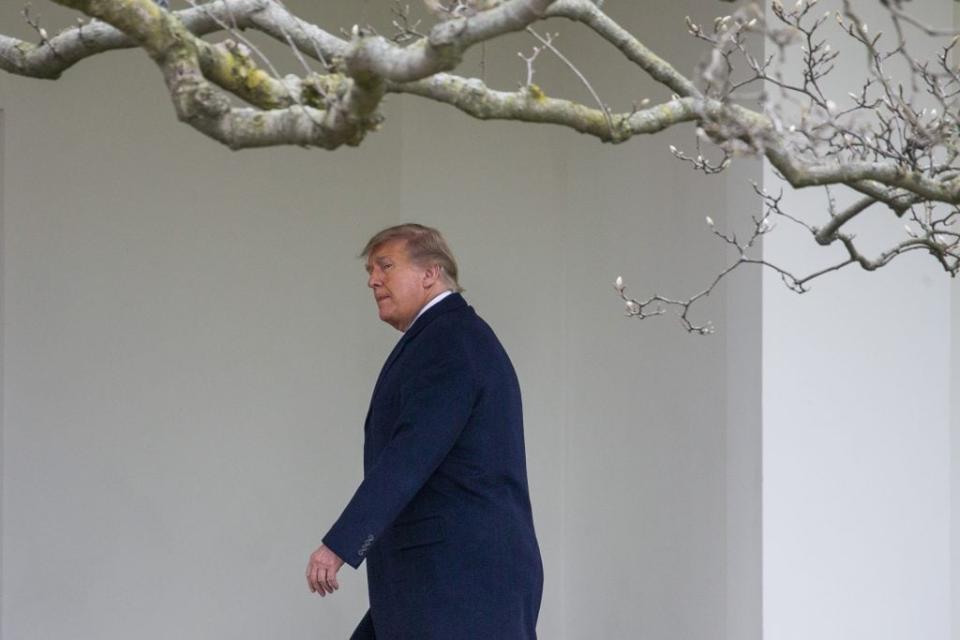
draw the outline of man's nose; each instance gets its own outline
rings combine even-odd
[[[368,280],[368,287],[372,289],[380,285],[380,280],[378,276],[374,273],[370,273]]]

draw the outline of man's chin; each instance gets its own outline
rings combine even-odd
[[[396,328],[396,320],[392,317],[390,313],[380,308],[378,315],[380,320]]]

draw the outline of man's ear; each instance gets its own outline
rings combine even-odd
[[[431,288],[442,276],[442,267],[438,264],[433,264],[425,269],[423,279],[423,285],[425,289]]]

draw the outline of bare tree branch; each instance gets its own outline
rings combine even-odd
[[[714,231],[718,238],[738,251],[740,258],[721,272],[707,288],[685,301],[656,295],[641,302],[625,296],[622,284],[617,288],[631,316],[646,317],[675,306],[687,330],[706,334],[708,326],[689,321],[689,310],[741,264],[756,264],[776,271],[793,291],[803,292],[812,280],[850,265],[874,271],[907,252],[925,250],[951,276],[960,272],[960,235],[953,227],[960,215],[960,72],[954,59],[960,36],[917,20],[895,2],[885,2],[893,34],[886,37],[863,22],[849,0],[834,15],[816,10],[817,0],[799,0],[789,8],[773,0],[769,24],[759,5],[743,4],[704,27],[687,18],[687,33],[707,48],[702,63],[688,78],[590,0],[425,0],[436,23],[425,28],[407,5],[394,8],[395,35],[388,39],[358,25],[340,37],[294,15],[279,0],[214,0],[171,12],[148,0],[51,0],[84,13],[75,25],[50,36],[27,5],[23,14],[40,40],[33,43],[0,34],[0,69],[17,75],[54,79],[83,59],[114,49],[141,47],[158,65],[179,119],[230,148],[294,145],[328,148],[358,144],[381,125],[380,103],[386,93],[406,94],[449,105],[474,118],[559,125],[608,143],[621,143],[684,123],[693,123],[695,153],[671,147],[673,156],[706,174],[721,172],[739,155],[763,156],[792,188],[831,187],[859,194],[847,208],[837,209],[832,193],[821,221],[785,211],[781,198],[756,189],[764,210],[745,241]],[[606,105],[572,56],[561,54],[536,24],[554,16],[582,26],[671,93],[671,98],[616,111]],[[454,73],[468,49],[525,29],[539,41],[531,55],[526,55],[527,79],[517,90],[503,91]],[[756,241],[774,227],[775,219],[802,226],[816,244],[843,246],[845,259],[801,277],[753,255]],[[555,52],[587,88],[595,106],[552,95],[533,81],[539,51]],[[866,54],[868,74],[840,105],[823,86],[839,61],[838,36]],[[846,226],[866,213],[895,220],[908,235],[873,256],[863,254]],[[243,32],[256,31],[292,49],[300,72],[282,75]],[[907,32],[927,38],[945,38],[933,60],[914,56]],[[786,74],[782,65],[787,49],[801,52],[800,73]],[[898,78],[887,68],[894,62],[908,70]],[[215,44],[201,38],[212,34],[225,36]],[[761,38],[768,42],[765,54],[756,52]],[[320,63],[314,72],[308,58]]]

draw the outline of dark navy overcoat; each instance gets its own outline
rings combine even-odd
[[[322,541],[354,568],[367,561],[370,608],[352,637],[357,640],[534,640],[543,584],[542,565],[532,517],[527,480],[520,391],[514,368],[495,334],[459,294],[452,294],[427,310],[403,335],[384,365],[376,385],[365,425],[364,479],[338,520]]]

